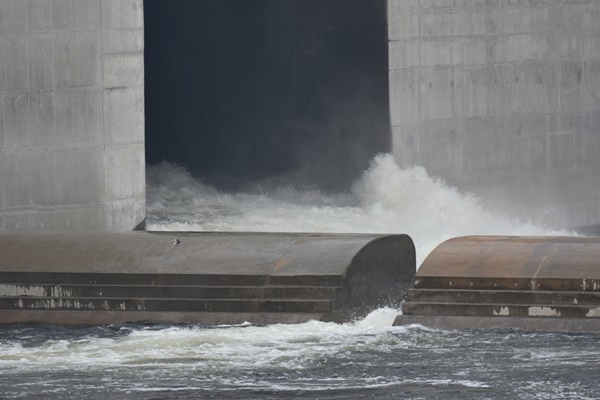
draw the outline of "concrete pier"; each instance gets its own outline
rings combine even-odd
[[[420,165],[458,188],[479,195],[487,205],[560,226],[600,225],[600,210],[596,188],[600,183],[600,82],[600,2],[596,0],[386,0],[263,0],[249,1],[37,0],[0,0],[0,229],[132,231],[145,217],[145,163],[166,160],[196,167],[196,176],[242,185],[253,179],[274,178],[287,173],[303,185],[319,183],[344,190],[378,152],[392,152],[400,166]]]
[[[426,258],[415,277],[414,287],[409,292],[408,300],[402,305],[403,314],[395,322],[401,325],[415,323],[436,327],[457,328],[517,328],[539,330],[578,331],[600,331],[600,264],[597,259],[600,252],[600,237],[527,237],[471,236],[451,239],[441,244]]]
[[[57,0],[44,1],[0,0],[0,229],[33,230],[131,230],[145,218],[144,31],[142,0]]]
[[[594,189],[600,185],[599,133],[600,125],[600,2],[596,0],[388,0],[389,62],[390,90],[389,99],[392,130],[392,151],[401,166],[423,165],[430,174],[444,178],[452,185],[480,196],[488,206],[544,221],[546,225],[575,227],[600,224],[600,204]]]
[[[29,233],[0,231],[0,322],[5,323],[38,322],[68,324],[100,324],[149,320],[176,323],[228,324],[245,322],[262,323],[298,323],[312,319],[341,322],[353,320],[383,305],[399,305],[412,281],[415,271],[415,251],[411,238],[405,235],[353,235],[230,233],[156,233],[140,232],[118,233]]]

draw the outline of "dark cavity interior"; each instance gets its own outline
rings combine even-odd
[[[375,154],[390,150],[386,0],[145,0],[145,21],[146,158],[149,165],[165,160],[186,166],[194,176],[225,189],[238,189],[251,182],[312,186],[331,191],[345,190],[360,174]]]

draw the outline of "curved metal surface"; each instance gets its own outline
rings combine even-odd
[[[106,233],[100,232],[0,232],[0,271],[65,272],[206,274],[265,275],[342,275],[356,254],[383,235],[256,233],[143,232]],[[401,237],[406,235],[390,235],[387,237]],[[176,237],[181,243],[174,244]]]
[[[468,236],[450,239],[437,246],[424,261],[415,276],[415,287],[463,288],[554,290],[600,290],[600,237],[528,237],[506,236]]]
[[[78,311],[66,322],[86,320],[85,312],[102,312],[106,315],[95,319],[105,321],[107,315],[122,318],[126,315],[145,315],[150,312],[162,321],[172,312],[192,313],[201,322],[232,320],[232,315],[249,315],[257,322],[265,321],[264,314],[278,313],[290,322],[305,320],[306,315],[321,315],[320,319],[344,321],[383,305],[398,305],[411,285],[415,270],[415,250],[411,237],[404,235],[253,233],[136,232],[116,233],[84,232],[4,232],[0,233],[0,309],[37,311],[11,318],[27,318],[44,309],[62,312],[53,314],[60,322],[65,310]],[[280,321],[280,316],[265,320]],[[211,312],[223,314],[217,318]]]

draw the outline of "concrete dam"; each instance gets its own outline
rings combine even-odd
[[[210,186],[206,193],[239,193],[287,186],[316,190],[326,206],[335,198],[346,212],[359,201],[372,202],[360,225],[340,225],[335,234],[344,242],[348,233],[366,234],[352,250],[330,247],[330,256],[341,258],[326,306],[312,310],[326,319],[358,307],[337,297],[360,286],[344,285],[353,257],[368,249],[369,240],[411,236],[419,249],[423,229],[379,211],[384,201],[370,199],[369,173],[411,171],[405,182],[442,180],[459,192],[472,194],[493,211],[531,220],[550,229],[594,233],[600,224],[600,82],[600,5],[599,1],[471,0],[236,0],[178,1],[104,0],[30,2],[6,0],[0,6],[0,227],[4,245],[19,237],[19,255],[0,264],[4,310],[19,308],[19,304],[74,304],[72,299],[50,295],[64,285],[87,285],[87,276],[70,276],[60,283],[44,273],[67,273],[68,260],[54,265],[44,241],[54,234],[69,239],[53,246],[68,249],[93,231],[87,250],[119,248],[121,239],[142,245],[155,233],[127,232],[160,222],[164,215],[150,210],[149,193],[177,183],[173,176],[151,187],[148,165],[183,165],[188,176]],[[394,281],[392,293],[405,292],[418,264],[408,249],[401,252],[402,279]],[[173,260],[163,262],[163,271],[142,271],[149,254],[132,262],[136,269],[128,272],[121,252],[114,262],[100,269],[124,268],[123,274],[169,273]],[[450,189],[430,208],[415,211],[414,221],[448,208],[449,199],[469,200]],[[286,233],[244,248],[269,254],[262,268],[280,259],[261,246],[295,242]],[[274,304],[268,296],[238,313],[255,313],[257,322],[266,321],[263,311]],[[201,215],[240,215],[241,207],[220,204]],[[270,273],[256,270],[254,291],[283,290],[264,285]],[[149,292],[130,299],[115,293],[115,304],[138,304],[135,299],[154,296]],[[373,282],[387,281],[386,267],[375,267]],[[31,250],[41,258],[28,264],[15,262]],[[189,233],[200,247],[216,236]],[[301,265],[311,265],[320,257],[305,251]],[[374,227],[368,223],[375,216],[396,226]],[[292,191],[284,195],[310,203],[312,197]],[[384,254],[372,257],[373,265],[390,265]],[[222,239],[224,249],[246,240]],[[103,273],[95,269],[81,265],[83,274]],[[380,299],[366,302],[371,309],[381,305]],[[504,263],[491,263],[491,270],[502,270]],[[472,225],[454,235],[472,234]],[[355,198],[333,197],[351,191]],[[576,279],[597,279],[586,272]],[[94,298],[93,288],[81,298]],[[353,210],[338,220],[353,218]],[[207,200],[191,202],[200,208]],[[169,243],[169,251],[183,248]],[[47,315],[41,305],[36,315]],[[324,213],[315,220],[329,221]],[[29,293],[27,287],[44,287]],[[291,298],[286,294],[271,299]]]

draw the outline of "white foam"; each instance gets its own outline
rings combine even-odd
[[[47,341],[42,346],[24,347],[19,343],[0,343],[0,368],[56,368],[60,369],[101,368],[111,365],[168,366],[184,365],[188,368],[195,366],[218,370],[225,370],[231,368],[248,369],[278,366],[283,369],[302,369],[310,367],[314,360],[361,346],[370,346],[374,348],[390,345],[381,341],[381,336],[390,330],[399,329],[391,327],[397,311],[390,308],[385,308],[373,312],[363,320],[353,323],[339,324],[316,321],[293,325],[278,324],[261,327],[245,325],[210,329],[198,327],[173,327],[159,330],[135,329],[129,335],[112,338],[86,338],[74,340]]]
[[[397,316],[401,314],[401,311],[399,310],[387,307],[378,309],[372,312],[363,319],[354,323],[361,328],[370,327],[379,327],[392,326],[393,323]]]
[[[503,215],[497,215],[488,211],[475,196],[461,192],[440,180],[430,177],[423,167],[399,168],[390,154],[383,154],[374,158],[369,168],[347,194],[328,195],[315,190],[299,190],[292,187],[281,187],[268,191],[257,187],[253,192],[235,193],[224,193],[193,178],[184,168],[164,162],[147,170],[147,230],[201,231],[311,232],[360,233],[408,233],[416,244],[418,265],[433,248],[450,237],[475,234],[530,235],[556,234],[556,232]]]
[[[183,168],[167,163],[148,168],[148,230],[258,231],[404,233],[410,234],[417,246],[418,259],[422,260],[433,247],[449,237],[470,234],[526,234],[535,235],[550,233],[541,228],[488,212],[473,195],[464,194],[440,181],[432,178],[420,167],[400,169],[389,154],[374,158],[371,166],[347,194],[327,195],[315,190],[299,190],[286,186],[267,192],[259,190],[249,193],[224,193],[191,177]],[[211,386],[213,374],[221,380],[227,379],[229,370],[239,372],[230,383],[232,387],[251,386],[276,388],[278,384],[271,380],[263,382],[246,376],[243,371],[293,371],[300,374],[318,367],[320,360],[363,351],[385,354],[404,348],[414,348],[416,339],[423,346],[423,334],[432,332],[420,326],[391,327],[400,310],[383,308],[354,323],[338,324],[315,321],[294,325],[272,325],[261,327],[245,324],[217,328],[173,327],[166,329],[135,329],[128,334],[110,338],[89,337],[72,340],[50,340],[38,346],[24,346],[16,342],[0,343],[0,371],[7,374],[20,371],[91,370],[108,370],[120,366],[119,374],[135,371],[154,382],[151,391],[166,387],[161,381],[173,371],[184,370],[197,377],[194,383],[202,387]],[[299,386],[283,385],[287,391],[293,388],[306,390],[326,388],[337,380],[332,379],[303,382],[300,377],[294,380]],[[367,375],[356,387],[379,387],[402,383]],[[484,382],[450,380],[436,383],[486,387]],[[352,387],[353,383],[340,381],[342,386]],[[186,385],[179,386],[185,391],[193,387]],[[368,368],[368,362],[364,361],[360,368]]]

